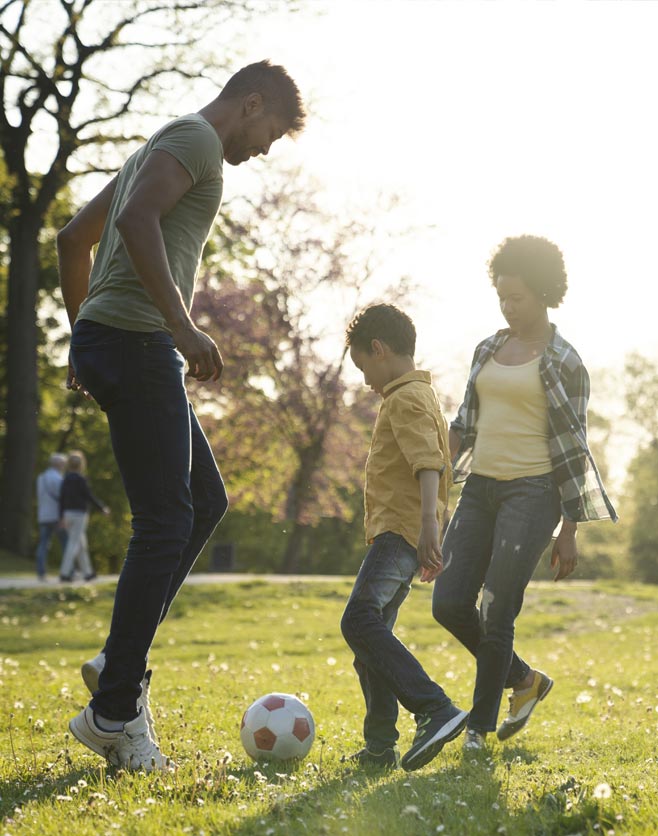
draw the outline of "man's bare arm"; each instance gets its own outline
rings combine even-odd
[[[60,285],[69,320],[72,328],[80,306],[88,294],[90,272],[93,261],[92,256],[92,249],[100,240],[115,191],[117,182],[115,178],[100,192],[58,233],[57,244]]]
[[[165,319],[177,346],[188,362],[191,375],[200,380],[217,380],[221,374],[223,363],[217,347],[211,338],[196,328],[190,318],[171,273],[160,223],[161,219],[175,206],[192,185],[190,174],[173,156],[164,151],[151,152],[137,174],[131,191],[116,220],[116,225],[137,274],[153,302]]]

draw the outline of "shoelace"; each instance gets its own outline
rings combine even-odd
[[[135,752],[131,757],[131,761],[137,760],[138,765],[143,765],[150,766],[154,759],[157,766],[162,760],[162,756],[158,746],[150,738],[147,730],[136,734],[126,732],[126,736],[130,739],[134,746]]]

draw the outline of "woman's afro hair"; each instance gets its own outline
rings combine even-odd
[[[567,277],[562,253],[556,245],[545,238],[528,235],[506,238],[492,256],[488,264],[488,272],[494,287],[500,276],[518,277],[542,300],[547,307],[555,308],[559,306],[563,299],[567,289]]]

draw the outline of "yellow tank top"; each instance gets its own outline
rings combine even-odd
[[[539,374],[540,357],[524,364],[511,366],[499,364],[492,356],[485,364],[476,378],[475,385],[479,403],[478,417],[476,425],[477,434],[473,452],[472,473],[501,480],[506,480],[549,473],[552,469],[549,446],[548,407],[546,395]]]

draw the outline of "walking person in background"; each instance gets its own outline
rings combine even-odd
[[[38,476],[36,484],[37,506],[37,518],[39,530],[39,540],[36,552],[36,567],[37,575],[40,580],[45,580],[47,572],[47,562],[49,547],[53,535],[57,536],[60,543],[63,555],[66,547],[67,533],[61,523],[60,506],[60,494],[67,457],[60,453],[55,453],[50,456],[48,467]]]
[[[433,614],[476,658],[477,668],[473,702],[463,748],[484,749],[486,733],[495,730],[503,689],[511,687],[509,713],[497,730],[498,739],[506,740],[524,727],[537,704],[547,696],[554,682],[548,675],[532,668],[513,651],[514,623],[522,607],[525,589],[560,519],[562,523],[552,550],[551,563],[557,581],[571,575],[577,564],[576,534],[578,522],[618,517],[606,494],[587,443],[586,431],[589,378],[580,356],[549,321],[546,309],[560,306],[568,285],[561,251],[547,239],[527,235],[505,240],[489,262],[489,275],[499,297],[501,311],[509,326],[481,342],[476,348],[463,402],[448,434],[456,482],[467,478],[443,542],[444,567],[434,586]],[[475,603],[483,589],[480,609]]]
[[[91,564],[88,548],[87,531],[90,504],[105,514],[110,514],[110,509],[94,496],[85,477],[86,461],[84,454],[78,450],[69,454],[66,467],[67,471],[62,483],[60,495],[60,510],[62,522],[68,536],[60,570],[60,581],[71,582],[76,561],[86,582],[97,576]]]
[[[194,324],[190,312],[203,251],[220,206],[223,189],[223,163],[236,165],[268,152],[281,137],[301,131],[306,117],[298,87],[283,67],[263,61],[246,66],[230,78],[218,96],[197,112],[188,113],[161,127],[127,160],[116,177],[83,208],[58,235],[60,282],[72,332],[68,386],[93,396],[107,416],[114,451],[132,511],[132,535],[118,583],[109,634],[102,652],[82,666],[83,679],[93,695],[90,704],[68,724],[76,739],[114,764],[134,770],[170,769],[171,761],[159,751],[147,694],[150,682],[147,660],[154,636],[199,554],[229,506],[226,491],[210,447],[186,393],[185,374],[200,381],[219,381],[224,361],[214,341]]]

